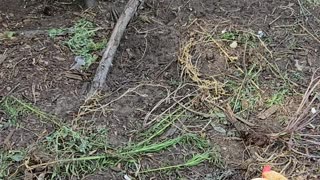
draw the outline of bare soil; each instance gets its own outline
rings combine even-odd
[[[319,6],[309,10],[314,14],[304,16],[300,15],[300,7],[297,1],[284,0],[280,1],[266,1],[246,0],[242,1],[224,0],[165,0],[159,1],[147,0],[143,7],[128,26],[117,52],[112,69],[107,78],[107,84],[104,92],[107,96],[101,102],[107,103],[118,97],[129,89],[143,83],[150,84],[137,89],[131,95],[123,97],[108,106],[109,111],[105,112],[104,116],[98,116],[87,120],[97,126],[105,127],[110,130],[108,136],[110,144],[115,147],[124,145],[136,139],[135,133],[143,131],[145,127],[145,117],[160,100],[166,97],[167,89],[174,91],[177,87],[176,83],[181,81],[181,67],[177,61],[181,46],[188,34],[193,21],[197,18],[217,25],[216,33],[222,30],[246,29],[255,32],[262,31],[273,40],[267,47],[272,51],[281,72],[287,72],[288,76],[293,76],[297,70],[296,62],[301,65],[303,78],[296,81],[296,91],[302,94],[307,85],[313,70],[320,67],[319,54],[319,21],[314,18],[319,16]],[[98,31],[97,39],[108,38],[115,23],[112,19],[112,10],[116,10],[120,13],[126,2],[122,0],[109,1],[111,0],[100,1],[99,7],[86,11],[77,4],[69,1],[15,0],[2,0],[0,7],[0,32],[11,31],[19,32],[13,39],[0,40],[0,54],[6,54],[6,58],[0,62],[0,97],[13,96],[33,105],[48,113],[56,115],[69,124],[78,115],[79,109],[83,104],[88,87],[98,65],[98,61],[85,72],[77,72],[69,70],[74,61],[74,56],[70,50],[61,43],[65,37],[50,39],[45,31],[54,28],[65,28],[70,27],[79,19],[86,18],[105,29]],[[210,126],[202,132],[210,142],[220,147],[222,157],[225,162],[225,168],[215,167],[209,163],[183,170],[167,173],[157,173],[139,177],[143,179],[176,179],[180,177],[187,179],[215,179],[220,176],[226,179],[245,179],[259,176],[259,169],[262,164],[254,164],[254,150],[248,150],[248,145],[243,138],[229,136],[219,133]],[[9,127],[1,129],[0,136],[0,147],[6,149],[21,149],[36,143],[40,139],[53,131],[52,125],[39,122],[32,116],[20,119],[24,128]],[[220,53],[215,53],[209,57],[207,62],[199,62],[198,66],[202,73],[212,75],[227,73],[226,62]],[[175,156],[185,153],[178,148],[168,153],[153,157],[143,163],[143,167],[157,167],[159,162],[175,164]],[[274,126],[278,121],[278,117],[273,116],[265,120],[257,119],[257,114],[264,109],[260,106],[246,118],[251,122],[259,124],[266,124],[268,132],[274,132],[279,130],[279,126]],[[111,170],[100,172],[87,176],[83,179],[121,179],[124,175]],[[291,96],[285,100],[285,104],[281,110],[282,115],[289,116],[299,104],[299,97]],[[259,79],[262,91],[266,92],[265,96],[272,94],[271,86],[273,82],[269,71],[263,71],[264,78]],[[196,132],[202,130],[200,124],[206,120],[200,122],[192,121],[186,121],[183,125]],[[168,108],[169,104],[162,104],[150,117],[154,117]],[[235,128],[231,124],[222,126],[229,132],[237,134]],[[305,26],[314,37],[297,25],[300,23]],[[236,63],[240,67],[248,67],[242,60]],[[6,115],[0,111],[1,121],[6,121]],[[242,55],[243,51],[235,49],[234,54]],[[200,104],[200,108],[206,107]],[[296,30],[296,34],[291,33]]]

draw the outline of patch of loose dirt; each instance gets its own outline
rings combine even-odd
[[[249,0],[243,1],[221,0],[214,1],[210,0],[168,0],[158,1],[148,0],[139,13],[131,22],[122,40],[115,57],[113,67],[108,76],[107,86],[104,92],[109,95],[102,102],[108,103],[128,90],[142,83],[151,84],[137,89],[111,104],[103,115],[98,115],[88,121],[92,121],[95,126],[105,127],[110,130],[109,137],[111,145],[117,147],[134,141],[135,133],[144,129],[145,117],[159,101],[167,96],[167,90],[173,91],[177,86],[177,82],[181,81],[180,70],[177,60],[180,46],[184,40],[192,22],[196,18],[217,23],[216,33],[222,30],[247,29],[257,33],[261,29],[273,42],[269,47],[274,54],[279,69],[294,77],[297,70],[297,61],[302,67],[301,73],[304,77],[295,81],[299,85],[296,90],[301,92],[307,84],[311,71],[319,67],[319,51],[320,46],[316,39],[319,35],[319,22],[311,16],[307,24],[292,26],[300,22],[300,6],[296,3],[288,0],[280,1],[261,1]],[[112,19],[112,9],[116,9],[120,13],[125,4],[123,0],[111,1],[101,1],[98,8],[85,12],[76,4],[69,1],[49,1],[31,0],[27,2],[22,0],[2,0],[0,8],[0,31],[35,32],[29,36],[18,34],[12,39],[0,40],[0,54],[5,54],[6,58],[0,64],[0,97],[11,95],[32,104],[49,113],[54,114],[69,123],[78,113],[78,109],[83,103],[88,85],[95,71],[97,63],[84,73],[68,71],[73,63],[74,57],[70,51],[61,44],[64,38],[50,39],[47,34],[42,32],[54,28],[71,27],[75,21],[84,17],[107,30],[99,31],[97,37],[108,38],[115,23]],[[207,128],[205,136],[213,143],[220,146],[223,159],[226,163],[226,169],[219,169],[206,164],[170,174],[156,174],[154,179],[173,179],[184,176],[188,179],[213,179],[219,176],[228,179],[244,179],[257,174],[256,167],[249,176],[245,173],[250,170],[245,161],[251,158],[247,148],[241,139],[219,133],[211,128]],[[52,127],[46,124],[38,123],[31,117],[24,117],[23,128],[9,127],[1,129],[0,142],[3,142],[11,133],[10,146],[1,144],[0,148],[24,148],[29,144],[33,144],[52,131]],[[198,62],[199,69],[207,75],[214,75],[225,73],[227,63],[217,51],[203,53],[207,56],[206,61]],[[106,171],[84,178],[88,179],[119,179],[124,174]],[[273,116],[266,120],[259,120],[256,116],[262,109],[258,109],[247,118],[254,123],[268,124],[273,123]],[[272,73],[267,71],[260,85],[267,91],[271,81],[268,77]],[[154,158],[150,164],[154,165],[180,151]],[[169,107],[169,103],[163,105],[150,115],[150,119]],[[312,27],[316,37],[312,38],[304,28]],[[293,107],[298,103],[293,97],[285,101]],[[291,111],[284,106],[281,111],[288,117]],[[80,74],[80,79],[70,78],[70,74]],[[196,127],[192,122],[185,122],[189,128]],[[226,126],[227,131],[235,132],[233,127]],[[8,120],[0,111],[1,121]],[[245,52],[235,51],[235,54],[242,56]],[[242,62],[237,62],[240,67],[247,66]],[[311,12],[320,12],[315,9]],[[173,164],[176,158],[172,158]]]

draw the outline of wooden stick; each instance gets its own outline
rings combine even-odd
[[[134,15],[138,8],[140,4],[142,4],[144,0],[129,0],[125,7],[125,8],[118,20],[108,42],[107,48],[105,50],[103,56],[97,69],[96,72],[95,76],[91,84],[91,87],[88,93],[88,98],[86,99],[89,99],[99,91],[100,91],[105,84],[105,83],[107,76],[109,70],[112,65],[112,61],[114,57],[121,40],[123,34],[129,22]]]

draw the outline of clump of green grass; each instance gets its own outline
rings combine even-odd
[[[44,143],[48,147],[50,147],[49,151],[54,151],[56,155],[64,154],[69,152],[77,152],[80,154],[79,155],[88,153],[94,150],[98,149],[105,148],[107,142],[106,141],[106,130],[104,129],[100,129],[96,132],[87,136],[84,135],[84,133],[80,133],[75,131],[68,127],[64,126],[46,138],[46,142],[45,140]]]
[[[143,134],[144,140],[137,143],[124,148],[119,152],[122,157],[130,158],[135,157],[139,158],[139,155],[147,154],[152,153],[158,153],[177,145],[190,145],[195,148],[202,153],[192,154],[192,158],[185,161],[184,163],[176,165],[171,165],[158,168],[143,170],[138,173],[143,174],[157,171],[178,170],[178,169],[190,167],[198,165],[206,161],[208,161],[216,165],[221,165],[221,156],[217,148],[210,145],[208,141],[194,134],[184,134],[172,139],[168,139],[158,142],[154,142],[155,138],[160,136],[180,118],[185,116],[186,111],[181,109],[182,108],[177,108],[175,111],[161,119],[161,120],[144,133]]]
[[[142,158],[147,154],[156,154],[161,153],[177,146],[183,147],[187,146],[196,150],[197,153],[193,153],[186,155],[187,159],[181,164],[165,166],[153,169],[143,169],[136,172],[139,173],[145,173],[166,170],[176,170],[197,165],[204,162],[208,161],[216,165],[220,165],[222,161],[218,149],[210,144],[204,139],[195,134],[183,134],[171,139],[164,139],[160,140],[159,138],[173,123],[186,114],[182,108],[177,108],[177,110],[166,116],[144,133],[149,137],[123,147],[114,148],[109,145],[107,137],[107,129],[103,128],[95,128],[93,127],[80,130],[76,130],[65,124],[64,125],[56,126],[56,130],[31,147],[27,147],[25,153],[20,153],[20,151],[4,151],[0,153],[1,163],[1,176],[12,176],[13,178],[23,174],[23,167],[26,167],[28,171],[32,173],[36,169],[46,168],[50,173],[45,174],[47,179],[59,179],[69,177],[81,177],[88,174],[111,167],[116,166],[120,163],[126,165],[125,167],[129,167],[139,163]],[[24,112],[40,116],[44,118],[50,118],[45,113],[34,107],[15,98],[11,98],[3,101],[8,111],[13,108],[16,112],[18,107],[22,108]],[[33,159],[39,152],[44,159]],[[29,155],[31,148],[33,153]],[[20,113],[10,113],[15,115]]]
[[[112,158],[108,159],[109,156],[103,155],[106,150],[111,149],[108,144],[106,135],[107,133],[106,129],[98,129],[93,132],[85,132],[87,131],[78,132],[66,126],[64,126],[59,129],[50,135],[43,141],[38,145],[39,150],[46,152],[50,156],[54,157],[51,162],[47,162],[47,165],[52,164],[52,172],[51,179],[60,178],[66,176],[77,176],[81,174],[87,174],[103,168],[105,166],[107,167],[113,164]],[[94,156],[94,154],[102,154],[100,155]]]
[[[193,144],[198,147],[197,148],[201,149],[205,149],[209,146],[207,142],[204,140],[193,134],[184,134],[186,135],[178,136],[177,138],[166,140],[162,142],[158,142],[149,144],[151,142],[145,142],[148,144],[144,144],[138,143],[138,145],[135,145],[124,148],[124,150],[121,150],[120,154],[123,155],[128,155],[133,156],[141,154],[156,152],[160,152],[160,151],[168,148],[180,143],[185,144]]]
[[[192,156],[193,157],[185,161],[184,163],[175,165],[162,167],[153,169],[148,169],[140,172],[138,173],[142,174],[159,171],[164,171],[168,170],[186,168],[196,166],[206,161],[212,162],[212,163],[216,164],[216,165],[221,163],[221,154],[219,153],[214,149],[210,150],[212,151],[208,151],[200,154],[196,154]]]
[[[93,39],[99,29],[99,28],[95,27],[93,23],[83,19],[80,19],[72,28],[64,29],[52,29],[48,32],[50,37],[54,38],[54,37],[68,33],[71,37],[69,39],[65,41],[65,43],[74,54],[75,56],[79,56],[85,59],[84,66],[85,70],[87,68],[93,63],[97,60],[98,56],[93,53],[96,51],[101,50],[105,47],[107,42],[105,41],[99,42],[95,42],[94,39]]]
[[[52,145],[47,147],[47,151],[54,153],[52,154],[60,154],[60,157],[53,161],[37,165],[29,166],[33,169],[39,167],[49,166],[53,167],[52,172],[51,179],[74,176],[79,177],[79,176],[92,173],[98,170],[102,170],[110,167],[115,166],[119,163],[130,164],[134,163],[137,164],[139,159],[140,159],[146,154],[155,153],[159,153],[178,144],[189,144],[187,143],[201,144],[201,147],[207,147],[202,150],[206,152],[192,155],[193,157],[181,164],[140,171],[139,173],[145,173],[157,171],[178,169],[195,166],[206,161],[208,161],[217,165],[221,164],[221,157],[216,148],[209,148],[208,143],[204,141],[200,138],[192,134],[187,134],[173,139],[163,141],[145,145],[126,147],[117,151],[112,151],[112,153],[105,153],[93,155],[84,152],[80,153],[79,144],[74,146],[74,143],[68,144],[64,148],[60,148],[57,153],[56,149],[52,149]],[[101,147],[91,147],[96,150],[101,150]],[[74,142],[81,142],[79,139]]]
[[[180,108],[177,108],[175,111],[169,114],[162,118],[159,122],[155,124],[144,132],[143,131],[140,135],[140,138],[143,139],[139,144],[140,145],[142,145],[161,135],[179,119],[183,116],[184,116],[185,111]]]
[[[95,134],[94,137],[90,136],[85,136],[84,133],[78,133],[66,127],[64,127],[57,131],[45,139],[41,146],[45,148],[45,152],[51,155],[55,155],[55,159],[47,163],[31,165],[32,169],[39,167],[43,167],[48,166],[52,167],[52,172],[51,179],[64,177],[79,176],[92,173],[98,170],[102,170],[116,165],[120,163],[127,164],[137,164],[142,157],[146,154],[155,153],[159,153],[180,144],[187,144],[192,145],[204,153],[192,154],[193,157],[182,164],[141,171],[140,173],[145,173],[157,171],[179,169],[187,167],[195,166],[206,161],[209,161],[216,164],[216,165],[221,164],[221,159],[220,154],[217,149],[210,146],[207,141],[193,134],[185,134],[172,139],[165,140],[158,142],[151,142],[151,138],[149,141],[137,142],[136,145],[131,145],[115,150],[109,147],[105,141],[100,141],[97,139],[105,139],[106,135],[104,134]]]

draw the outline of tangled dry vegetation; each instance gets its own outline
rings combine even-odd
[[[180,50],[180,55],[178,60],[182,68],[182,73],[198,87],[200,99],[209,104],[208,107],[217,107],[222,110],[228,115],[229,121],[238,131],[241,135],[245,131],[244,141],[247,145],[248,151],[252,159],[248,165],[249,169],[247,176],[248,178],[253,171],[260,171],[256,168],[256,164],[271,164],[277,167],[289,177],[302,178],[307,174],[317,173],[318,166],[313,163],[319,163],[319,127],[319,111],[314,110],[319,108],[319,96],[318,92],[319,88],[320,78],[318,70],[314,71],[309,85],[306,90],[298,107],[295,107],[295,112],[281,128],[276,128],[278,124],[270,125],[272,129],[279,129],[276,131],[268,131],[264,125],[257,122],[249,122],[238,116],[239,112],[235,112],[235,105],[232,101],[241,97],[241,88],[246,88],[245,86],[248,82],[262,93],[265,91],[258,87],[262,84],[250,78],[251,65],[258,66],[258,72],[265,71],[269,71],[271,77],[272,76],[289,88],[298,86],[286,76],[273,61],[273,53],[267,47],[265,43],[269,39],[249,30],[236,29],[236,27],[228,27],[228,23],[222,23],[218,25],[213,25],[208,22],[200,21],[195,20],[188,28],[189,30],[186,38]],[[214,68],[208,71],[204,66],[212,66],[209,59],[209,63],[201,64],[209,57],[214,55],[215,59],[223,58],[222,69]],[[228,80],[238,76],[240,74],[245,74],[239,81],[235,89],[230,89]],[[237,41],[237,46],[232,47],[231,43]],[[257,146],[251,146],[252,141]],[[198,114],[207,114],[202,112],[198,112]],[[217,54],[212,55],[212,51]]]
[[[112,80],[117,81],[126,72],[123,85],[115,84],[117,88],[84,102],[69,114],[58,117],[45,112],[34,106],[37,102],[36,85],[32,85],[31,100],[20,94],[24,89],[20,89],[17,94],[12,94],[21,82],[15,88],[2,88],[10,91],[0,99],[0,128],[7,132],[0,154],[0,178],[33,178],[44,179],[85,178],[100,171],[107,175],[106,179],[153,179],[164,179],[186,177],[190,179],[227,179],[243,177],[249,179],[261,175],[261,167],[266,164],[272,165],[274,169],[284,174],[290,179],[319,179],[320,149],[319,96],[320,72],[315,68],[306,68],[297,61],[292,66],[291,55],[302,49],[308,49],[306,54],[311,56],[314,48],[308,45],[320,42],[318,36],[299,19],[300,15],[307,16],[310,12],[298,1],[301,7],[298,21],[294,24],[278,25],[268,32],[252,30],[250,26],[235,25],[230,20],[215,18],[211,21],[196,19],[187,22],[180,28],[165,27],[147,13],[140,16],[128,33],[123,52],[119,57],[119,64]],[[105,45],[105,41],[97,43],[91,39],[100,29],[85,21],[79,21],[77,26],[78,30],[69,41],[65,41],[67,29],[55,29],[49,32],[48,37],[62,36],[55,41],[44,39],[60,49],[56,41],[63,41],[75,55],[86,57],[91,61],[84,63],[86,71],[98,59],[91,52],[101,50]],[[176,32],[170,34],[170,38],[160,41],[164,32],[173,30],[182,32],[176,59],[167,58],[164,62],[165,68],[158,62],[169,49],[164,48],[158,51],[158,46],[167,46],[171,43],[179,40]],[[32,144],[20,144],[21,150],[13,146],[19,141],[13,138],[17,130],[24,130],[20,138],[26,134],[34,140]],[[157,77],[137,70],[149,54],[153,54],[144,69],[160,71]],[[295,13],[294,4],[290,3],[285,6],[276,6],[274,10],[291,12],[284,18],[291,19]],[[144,51],[135,47],[140,41],[135,42],[137,34],[143,34]],[[55,90],[76,82],[66,79],[55,82],[64,86],[57,86]],[[54,66],[59,72],[69,64],[59,58],[58,65]],[[54,97],[57,107],[73,102],[57,103],[70,94]],[[19,63],[25,62],[8,62],[8,71],[14,70]],[[73,74],[82,86],[85,75]],[[135,28],[140,26],[144,27],[150,25],[150,31],[141,31]],[[159,74],[171,74],[178,73],[159,80]],[[281,15],[271,21],[269,26],[281,19]],[[177,64],[177,69],[170,71],[171,64]],[[130,62],[138,56],[140,62]],[[42,58],[42,51],[35,49]],[[75,91],[73,86],[66,91]],[[237,171],[242,176],[234,177]],[[136,75],[142,76],[137,78],[129,77]],[[316,1],[307,1],[317,5]],[[13,34],[7,34],[9,40]],[[76,100],[80,97],[76,92]],[[175,10],[180,11],[181,5]],[[29,64],[19,69],[27,68]]]

